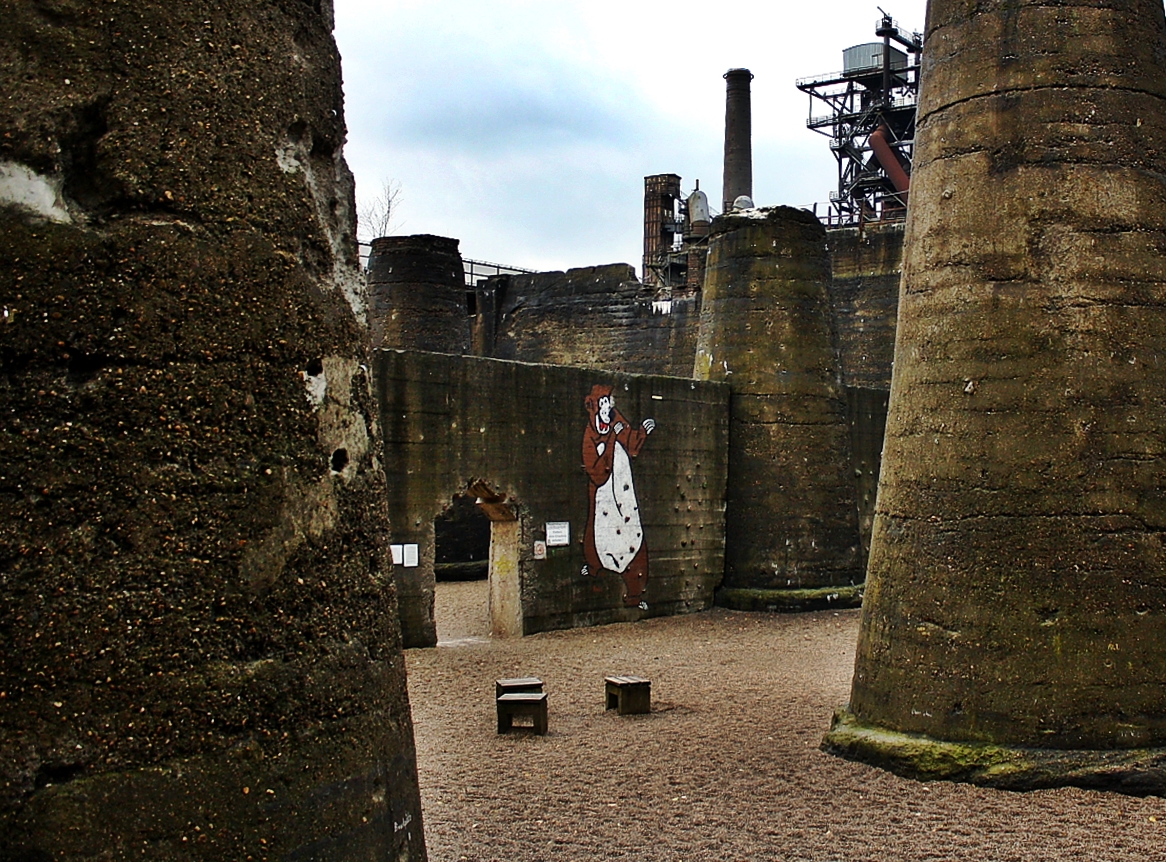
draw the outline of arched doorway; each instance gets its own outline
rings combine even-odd
[[[460,494],[454,497],[451,505],[434,519],[434,573],[436,582],[485,580],[488,575],[488,568],[490,541],[490,519],[476,503],[476,497]]]
[[[450,506],[434,519],[434,620],[439,644],[450,644],[489,636],[502,637],[522,636],[523,632],[520,586],[519,550],[521,530],[515,507],[481,480],[471,483],[464,494],[455,495]]]

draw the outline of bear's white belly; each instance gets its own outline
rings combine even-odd
[[[623,445],[615,442],[612,474],[608,481],[597,489],[596,495],[594,532],[596,549],[603,568],[622,574],[642,546],[642,529],[634,487],[629,457]]]

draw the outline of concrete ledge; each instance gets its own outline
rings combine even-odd
[[[861,606],[865,584],[856,585],[790,590],[724,588],[716,591],[714,605],[735,610],[762,612],[800,612],[839,608],[853,608]]]
[[[863,762],[915,780],[946,780],[1017,791],[1067,786],[1114,791],[1137,796],[1166,795],[1166,748],[1111,750],[1062,750],[1006,747],[983,743],[958,743],[936,740],[922,735],[906,734],[864,724],[845,708],[836,711],[832,724],[821,745],[822,750],[847,759]]]

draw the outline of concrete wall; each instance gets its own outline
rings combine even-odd
[[[846,387],[889,391],[893,359],[899,290],[902,268],[904,223],[880,225],[868,225],[861,228],[838,228],[827,231],[827,242],[830,254],[831,278],[828,289],[830,307],[839,350],[842,383]]]
[[[625,264],[490,279],[479,291],[479,313],[475,322],[474,353],[502,358],[631,372],[691,376],[696,349],[703,291],[684,292],[665,304],[654,300],[655,291],[641,287]],[[858,569],[864,569],[872,528],[893,355],[904,230],[902,223],[830,230],[826,233],[831,277],[827,283],[828,330],[838,357],[835,361],[849,432],[837,440],[853,463],[859,539]],[[705,248],[699,248],[703,272]]]
[[[851,442],[864,570],[872,532],[892,369],[903,254],[904,223],[827,230],[827,242],[830,253],[831,279],[828,290],[833,328],[839,352],[841,378],[847,401],[847,419],[851,429]]]
[[[480,303],[480,314],[490,314],[496,308],[492,344],[481,352],[499,359],[589,367],[628,373],[691,377],[699,319],[699,294],[664,302],[655,302],[655,289],[642,287],[628,264],[616,264],[554,272],[491,278],[487,286],[488,299]]]
[[[436,642],[432,611],[433,518],[457,495],[475,486],[477,495],[512,510],[518,521],[522,624],[524,633],[702,610],[710,606],[723,569],[723,514],[727,453],[728,387],[675,378],[625,375],[604,371],[397,351],[377,351],[374,368],[386,437],[385,464],[393,542],[420,545],[420,567],[396,569],[405,644],[424,647]],[[589,478],[582,465],[583,436],[590,418],[583,402],[596,384],[614,385],[617,407],[632,427],[654,418],[656,426],[631,464],[649,558],[647,611],[624,605],[625,579],[611,570],[580,575],[585,562],[583,543],[589,511]],[[546,560],[533,559],[533,542],[544,539],[547,521],[570,522],[570,545],[549,548]]]
[[[357,274],[351,178],[339,152],[345,135],[338,58],[321,4],[176,0],[166,3],[8,4],[0,44],[5,108],[0,117],[0,280],[3,284],[0,367],[0,859],[424,859],[419,797],[395,601],[384,541],[388,527],[363,313],[364,289]]]

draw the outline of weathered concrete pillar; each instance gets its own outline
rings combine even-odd
[[[725,73],[726,87],[726,108],[722,202],[722,211],[727,213],[738,196],[752,197],[751,122],[751,82],[753,75],[748,69],[734,68]]]
[[[365,290],[356,268],[352,183],[341,154],[344,129],[339,69],[329,13],[310,3],[171,0],[166,3],[8,4],[2,42],[5,106],[0,121],[0,859],[424,859],[414,753],[393,587],[384,543],[388,528],[364,316]]]
[[[467,290],[458,239],[426,235],[384,237],[373,240],[368,263],[368,280],[370,295],[369,321],[373,347],[419,350],[459,355],[469,352],[473,319],[467,306],[467,296],[474,292]]]
[[[1109,0],[1085,5],[931,0],[896,354],[867,590],[850,709],[827,740],[839,751],[920,775],[957,777],[1018,787],[1078,783],[1166,790],[1162,772],[1130,749],[1166,747],[1166,692],[1159,673],[1166,644],[1166,403],[1162,376],[1166,353],[1166,134],[1166,26],[1159,0]]]
[[[805,607],[854,596],[862,579],[854,484],[850,471],[849,437],[829,321],[826,288],[830,273],[823,226],[808,212],[782,207],[716,218],[712,225],[694,376],[702,380],[728,381],[732,387],[724,584],[717,603],[740,608]]]

